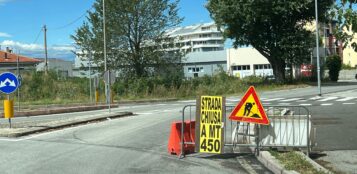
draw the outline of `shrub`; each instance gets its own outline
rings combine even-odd
[[[339,76],[339,73],[342,67],[342,62],[339,56],[337,55],[332,55],[334,56],[329,56],[326,61],[326,65],[329,70],[329,77],[331,81],[337,81]]]

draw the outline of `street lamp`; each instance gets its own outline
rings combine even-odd
[[[109,79],[108,82],[105,82],[105,88],[106,98],[106,102],[108,105],[109,112],[111,111],[110,109],[111,105],[110,107],[111,102],[109,97],[110,93],[110,87],[108,87],[110,83],[110,79],[109,78],[110,76],[108,72],[107,71],[108,67],[107,69],[107,62],[106,39],[106,29],[105,12],[105,0],[103,0],[103,32],[104,48],[104,62],[105,66],[104,69],[105,67],[104,71],[105,69],[105,74],[107,74],[107,77],[103,77]]]
[[[318,24],[318,11],[317,0],[315,0],[315,9],[316,25],[316,44],[317,50],[316,48],[317,64],[317,72],[318,88],[319,92],[318,94],[319,96],[323,95],[321,93],[321,87],[320,66],[319,48],[319,42],[318,37],[319,33]]]

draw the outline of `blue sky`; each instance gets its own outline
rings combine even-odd
[[[71,52],[73,49],[73,42],[70,38],[70,35],[74,33],[75,29],[79,27],[85,19],[85,17],[79,18],[89,9],[90,9],[95,0],[0,0],[0,17],[1,21],[0,26],[0,41],[1,49],[4,50],[6,46],[13,48],[15,52],[20,51],[21,54],[27,55],[33,57],[44,57],[43,44],[43,32],[39,32],[45,23],[48,29],[47,35],[49,51],[49,57],[73,60],[74,56]],[[181,0],[179,6],[179,15],[184,18],[182,26],[212,21],[209,15],[209,13],[204,6],[206,4],[206,0]]]

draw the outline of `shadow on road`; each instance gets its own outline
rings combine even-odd
[[[350,86],[357,85],[357,82],[321,82],[321,86]],[[309,85],[313,86],[317,86],[317,82],[315,82],[311,83],[313,82],[309,83]]]
[[[255,154],[249,153],[223,153],[225,154],[221,154],[206,156],[200,158],[211,159],[229,159],[245,156],[250,156]]]

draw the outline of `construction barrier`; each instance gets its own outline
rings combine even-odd
[[[312,128],[310,110],[303,106],[296,106],[290,105],[286,106],[282,105],[278,106],[268,105],[264,105],[265,111],[270,121],[270,125],[262,125],[251,123],[239,122],[228,119],[229,114],[233,111],[234,106],[225,106],[225,111],[226,115],[223,120],[224,124],[223,129],[224,133],[223,142],[224,147],[232,148],[233,152],[236,147],[250,147],[254,148],[257,155],[261,149],[266,149],[275,148],[283,150],[300,149],[308,155],[315,144],[315,128]],[[175,133],[178,134],[175,140],[175,145],[174,150],[169,149],[170,154],[171,150],[181,158],[185,157],[186,151],[186,147],[194,147],[195,141],[196,140],[186,137],[192,133],[194,138],[194,132],[189,129],[187,125],[177,124],[179,125],[175,125]],[[196,105],[186,105],[182,111],[182,120],[188,119],[195,123]],[[184,137],[178,136],[182,134],[186,135]],[[180,153],[180,149],[184,149]]]
[[[171,130],[169,139],[168,144],[168,153],[178,155],[178,156],[182,153],[181,148],[183,147],[183,151],[185,154],[192,153],[194,152],[195,146],[194,141],[195,143],[195,121],[192,121],[188,120],[190,121],[185,121],[183,126],[181,121],[173,122],[171,125]],[[182,125],[184,128],[184,135],[183,137],[185,144],[184,146],[181,147],[181,140],[182,136],[181,131]]]

